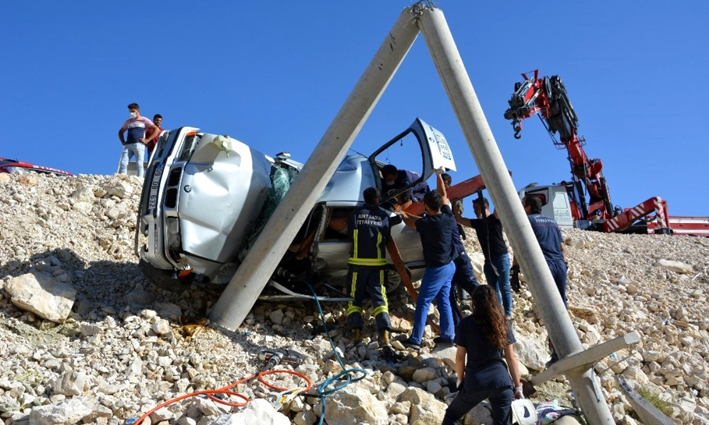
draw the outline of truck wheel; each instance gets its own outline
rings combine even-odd
[[[139,267],[147,279],[156,286],[174,292],[180,293],[189,287],[194,279],[194,274],[191,274],[185,277],[175,277],[173,272],[168,270],[158,269],[154,267],[146,261],[140,258]]]

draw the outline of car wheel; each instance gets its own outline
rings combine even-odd
[[[194,273],[184,277],[177,277],[172,271],[155,268],[145,260],[141,259],[139,262],[139,267],[148,280],[154,285],[167,290],[180,293],[189,287],[194,279]]]
[[[402,287],[401,282],[401,278],[397,271],[392,269],[386,269],[387,277],[387,281],[386,288],[387,294],[394,294],[398,289]]]

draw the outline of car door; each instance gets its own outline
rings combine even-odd
[[[456,171],[456,167],[452,152],[444,134],[418,117],[416,119],[410,127],[386,143],[371,155],[370,154],[369,161],[374,169],[379,169],[388,163],[387,158],[382,158],[382,155],[398,143],[402,143],[403,139],[413,135],[417,141],[420,149],[421,162],[420,168],[417,167],[414,171],[421,176],[419,179],[413,182],[406,188],[401,188],[396,192],[402,192],[409,188],[424,182],[433,175],[436,169],[442,167],[448,170]],[[394,164],[397,168],[402,169],[401,164]]]
[[[443,134],[418,117],[410,127],[386,143],[368,158],[354,155],[345,158],[325,190],[319,201],[326,212],[322,216],[324,221],[320,225],[320,230],[315,239],[315,249],[316,269],[332,278],[345,278],[351,242],[348,238],[335,240],[324,237],[330,212],[339,209],[350,209],[363,203],[363,190],[372,186],[382,187],[380,169],[394,157],[385,153],[393,147],[406,151],[410,165],[416,167],[413,171],[420,175],[419,179],[407,186],[396,190],[395,195],[423,182],[433,174],[436,168],[441,167],[452,170],[456,169],[451,150]],[[410,269],[423,265],[423,255],[418,233],[414,230],[406,227],[402,222],[391,229],[392,237],[397,241],[402,258]],[[412,271],[412,277],[420,278],[420,274]],[[421,153],[414,156],[415,145]],[[401,147],[396,144],[411,143]],[[404,168],[407,164],[396,164]]]

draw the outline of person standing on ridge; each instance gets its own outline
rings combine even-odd
[[[162,115],[156,113],[153,118],[153,123],[157,128],[158,135],[153,139],[149,142],[146,145],[148,152],[148,156],[149,158],[156,146],[157,140],[164,129],[161,126],[163,119]],[[151,137],[155,131],[150,127],[146,132],[146,138],[151,140]]]
[[[138,103],[132,103],[128,105],[130,117],[119,130],[118,136],[123,148],[118,171],[119,174],[127,174],[127,169],[130,157],[135,157],[137,164],[137,173],[138,177],[143,177],[144,171],[144,157],[145,149],[144,145],[148,143],[159,135],[157,128],[150,120],[140,115],[140,109]],[[147,140],[145,135],[147,129],[153,129],[154,133]],[[123,136],[127,130],[127,141]]]

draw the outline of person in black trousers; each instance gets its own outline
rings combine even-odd
[[[459,393],[447,409],[442,425],[452,425],[483,400],[489,399],[492,409],[493,425],[512,425],[511,403],[513,399],[523,399],[522,387],[517,359],[513,346],[515,339],[511,329],[511,322],[507,321],[500,307],[496,292],[488,285],[479,285],[472,295],[473,314],[464,318],[456,330],[455,343],[457,347],[456,358],[456,370]],[[509,374],[502,357],[503,353],[509,367]]]
[[[364,324],[362,316],[365,295],[369,293],[372,303],[372,314],[375,318],[379,334],[380,341],[384,346],[389,346],[389,331],[391,327],[386,290],[386,273],[385,268],[387,261],[385,248],[391,236],[391,226],[402,221],[397,215],[395,219],[390,220],[388,212],[379,206],[380,202],[380,193],[377,188],[369,187],[363,193],[364,205],[354,209],[348,218],[348,230],[352,244],[349,258],[348,281],[350,285],[350,296],[354,299],[348,305],[346,313],[355,341],[361,341],[361,331]]]

